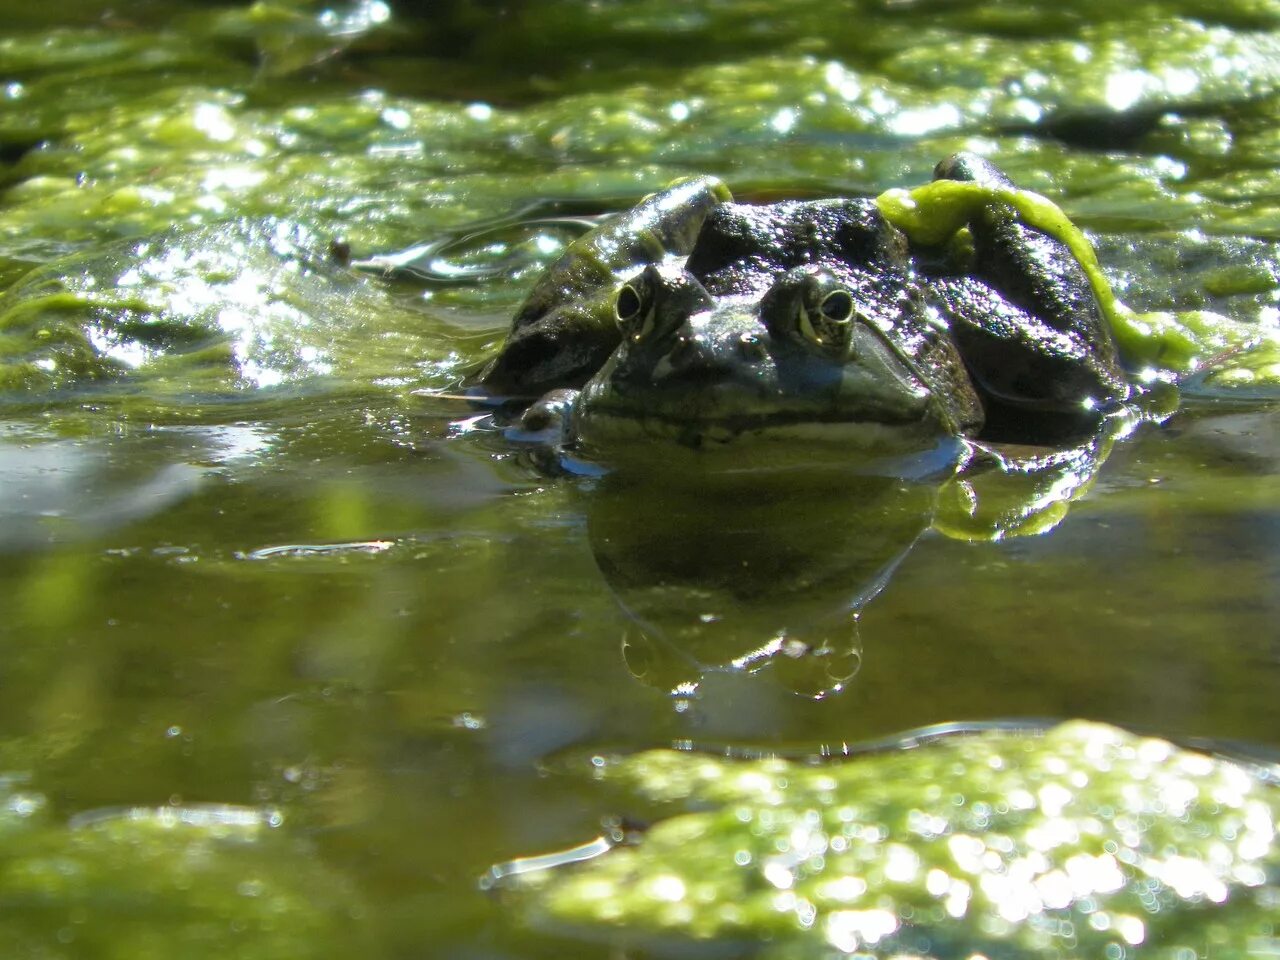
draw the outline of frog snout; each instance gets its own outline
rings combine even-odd
[[[654,370],[654,381],[691,380],[719,379],[730,372],[730,365],[718,353],[704,335],[685,329],[678,333],[666,355],[659,361]]]
[[[694,368],[703,368],[714,365],[715,359],[705,339],[690,331],[682,331],[677,337],[666,357],[667,362],[673,371],[684,371]]]

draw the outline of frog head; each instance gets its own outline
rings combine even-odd
[[[773,272],[761,281],[716,296],[681,263],[647,266],[616,289],[612,310],[620,332],[620,345],[578,396],[570,426],[573,437],[583,448],[615,448],[647,439],[674,440],[685,447],[705,450],[751,440],[797,439],[883,453],[922,449],[965,432],[973,415],[941,399],[906,344],[895,342],[901,312],[919,309],[904,273],[899,284],[887,283],[883,268],[863,269],[843,263],[809,264]]]

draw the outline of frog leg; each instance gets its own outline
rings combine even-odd
[[[988,425],[1007,420],[1007,433],[1038,436],[1054,425],[1067,430],[1095,423],[1103,409],[1128,397],[1128,388],[1120,366],[1114,340],[1082,268],[1061,241],[1021,223],[1009,207],[992,202],[967,221],[973,249],[963,268],[934,279],[935,307],[945,316],[965,363],[988,408]],[[937,165],[934,178],[964,181],[1005,188],[1013,185],[994,164],[970,154],[958,154]]]
[[[621,340],[610,309],[602,308],[623,276],[671,257],[688,257],[709,210],[733,199],[725,186],[712,176],[682,180],[642,200],[636,207],[608,219],[573,242],[539,279],[515,313],[506,344],[478,378],[489,393],[532,399],[556,387],[580,387],[605,361]]]

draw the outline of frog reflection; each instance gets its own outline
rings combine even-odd
[[[917,475],[904,478],[897,472],[863,472],[816,463],[805,445],[779,446],[768,469],[691,468],[656,478],[615,471],[592,492],[588,517],[589,538],[598,567],[631,621],[623,641],[623,656],[636,679],[671,695],[683,710],[709,672],[758,672],[799,696],[821,699],[850,688],[864,662],[858,615],[890,583],[894,570],[926,531],[974,541],[1042,533],[1062,519],[1070,502],[1085,491],[1116,440],[1147,415],[1131,410],[1106,418],[1094,435],[1069,448],[965,444],[960,471],[946,469],[944,456],[916,460]],[[874,670],[874,636],[868,650]]]
[[[840,691],[857,672],[861,655],[856,622],[857,611],[880,590],[894,567],[930,523],[938,485],[882,476],[848,476],[834,503],[830,484],[810,482],[802,473],[783,470],[770,475],[705,477],[696,485],[634,481],[615,473],[594,492],[589,511],[589,538],[599,568],[633,623],[623,643],[628,667],[642,681],[684,699],[695,694],[704,672],[721,670],[754,672],[767,666],[794,692],[817,699]]]

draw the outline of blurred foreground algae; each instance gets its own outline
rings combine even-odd
[[[493,876],[514,887],[517,902],[534,922],[592,937],[611,936],[636,944],[765,944],[765,957],[928,956],[1043,957],[1125,955],[1172,958],[1190,954],[1237,957],[1273,951],[1280,866],[1278,770],[1259,770],[1096,723],[1071,722],[1034,736],[1003,729],[950,735],[867,756],[816,761],[726,759],[700,753],[659,751],[593,760],[593,777],[649,801],[659,819],[630,847],[619,847],[582,864],[527,870],[519,861],[495,867]]]
[[[5,842],[0,864],[0,946],[8,956],[139,958],[181,956],[266,958],[347,956],[370,945],[358,921],[363,912],[348,883],[278,824],[278,814],[246,808],[203,806],[103,811],[68,826],[54,822],[44,797],[18,782],[0,777],[0,835]]]

